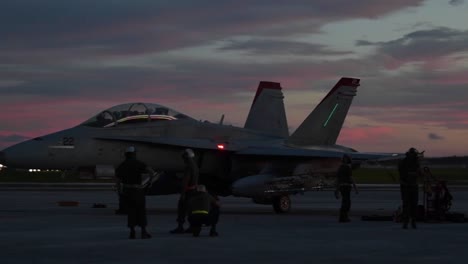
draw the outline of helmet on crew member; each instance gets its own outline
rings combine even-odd
[[[124,153],[126,158],[128,159],[132,159],[136,158],[136,150],[134,146],[130,146],[126,148],[125,153]]]
[[[126,148],[125,153],[134,153],[135,151],[135,147],[134,146],[130,146]]]
[[[198,192],[207,192],[206,187],[205,185],[198,184],[196,188]]]
[[[194,158],[195,156],[194,152],[192,151],[194,150],[187,148],[189,149],[185,149],[182,153],[182,157],[187,158]]]
[[[352,160],[351,156],[350,156],[346,154],[344,154],[342,158],[342,162],[348,164],[352,164]]]
[[[406,152],[406,156],[418,156],[419,153],[416,148],[412,147]]]

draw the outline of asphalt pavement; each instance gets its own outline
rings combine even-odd
[[[167,232],[175,227],[177,195],[147,197],[149,228],[154,238],[146,240],[129,240],[126,225],[126,216],[113,214],[118,204],[116,193],[109,190],[15,190],[9,189],[0,191],[0,263],[185,263],[189,262],[202,263],[379,263],[464,263],[468,256],[468,225],[457,223],[420,223],[417,230],[402,230],[400,224],[389,221],[361,221],[363,215],[389,215],[399,206],[399,193],[396,189],[363,189],[360,194],[352,196],[353,203],[351,211],[352,223],[337,223],[339,203],[330,191],[311,192],[292,197],[293,207],[290,214],[278,215],[273,213],[271,206],[254,204],[248,198],[222,197],[222,213],[218,229],[220,237],[208,237],[208,229],[202,231],[201,237],[194,238],[188,234],[172,235]],[[453,211],[468,213],[468,192],[462,188],[452,192],[454,198]],[[79,205],[68,207],[58,206],[60,201],[75,201]],[[106,208],[93,208],[97,204]]]

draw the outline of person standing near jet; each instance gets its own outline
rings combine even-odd
[[[115,214],[124,215],[122,214],[127,214],[127,206],[125,196],[123,192],[123,187],[120,179],[116,177],[115,178],[116,183],[115,186],[118,197],[118,209],[115,210]]]
[[[411,225],[413,229],[416,229],[416,223],[418,200],[419,196],[418,189],[418,178],[421,173],[420,171],[419,154],[416,149],[412,147],[406,152],[406,156],[400,162],[398,166],[400,178],[400,186],[402,203],[403,211],[402,213],[403,229],[407,229],[410,218],[411,218]]]
[[[351,199],[350,195],[352,186],[355,190],[356,194],[358,194],[358,190],[353,178],[352,177],[352,162],[351,157],[347,155],[343,155],[342,159],[342,163],[339,168],[337,174],[336,188],[335,193],[335,197],[338,199],[341,193],[341,198],[342,198],[340,211],[339,218],[339,222],[350,222],[349,216],[348,216],[351,205]]]
[[[220,205],[218,199],[216,199],[208,193],[204,185],[198,185],[195,193],[193,193],[187,203],[188,213],[188,220],[190,224],[192,233],[194,237],[198,237],[201,231],[202,225],[207,225],[211,226],[210,232],[210,236],[218,236],[218,232],[216,230],[216,226],[218,222],[219,218],[220,210]]]
[[[178,203],[178,211],[177,220],[178,226],[174,229],[169,232],[173,234],[188,233],[192,232],[191,227],[186,230],[185,231],[183,225],[184,225],[187,212],[187,205],[188,201],[191,197],[196,191],[196,187],[198,184],[199,173],[199,169],[196,163],[195,159],[195,155],[192,149],[185,149],[182,154],[185,166],[184,171],[184,175],[182,181],[180,193],[180,197]]]
[[[152,178],[150,182],[154,181],[155,174],[153,170],[144,163],[136,159],[135,147],[131,146],[126,149],[125,154],[125,160],[120,164],[116,170],[116,175],[122,185],[122,194],[124,195],[127,206],[128,223],[127,224],[130,229],[129,239],[135,239],[135,226],[141,226],[141,239],[147,239],[152,237],[147,231],[146,226],[147,226],[146,203],[145,196],[146,186],[142,184],[142,174],[149,173]]]

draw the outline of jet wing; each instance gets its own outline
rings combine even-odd
[[[289,158],[287,157],[296,158],[342,158],[344,154],[350,155],[353,160],[357,161],[389,159],[400,159],[402,154],[390,153],[372,153],[350,152],[345,152],[336,150],[316,149],[286,148],[288,147],[275,148],[269,147],[249,147],[235,152],[236,155],[256,156],[275,157],[280,157]]]
[[[315,158],[319,157],[328,158],[341,158],[344,153],[335,151],[325,150],[306,149],[292,148],[288,148],[284,147],[280,148],[262,147],[253,147],[240,150],[235,153],[236,155],[255,156],[270,156],[270,157],[274,156],[287,158],[288,157],[301,157],[306,158],[310,157],[310,158],[314,157]]]
[[[170,147],[191,148],[196,149],[217,150],[222,149],[218,145],[222,145],[223,150],[228,151],[233,151],[235,155],[248,156],[289,157],[301,157],[305,158],[310,157],[335,157],[340,158],[344,155],[342,152],[323,150],[301,149],[297,148],[277,147],[279,148],[269,147],[241,147],[234,144],[221,144],[209,139],[192,139],[182,138],[160,137],[146,137],[124,136],[101,136],[94,138],[99,140],[120,141],[151,144],[156,145],[161,145]]]
[[[361,161],[373,160],[377,161],[388,160],[393,160],[400,159],[405,156],[403,155],[405,154],[397,153],[374,153],[357,152],[353,152],[349,153],[346,153],[351,156],[352,160]]]
[[[146,137],[124,136],[102,136],[98,137],[95,137],[95,139],[103,140],[116,141],[121,141],[130,142],[151,144],[156,145],[162,145],[170,147],[190,148],[197,149],[216,150],[235,151],[236,147],[231,144],[222,143],[207,139],[192,139],[182,138],[160,137]]]
[[[239,156],[275,157],[278,158],[297,158],[301,159],[312,158],[341,158],[345,153],[351,156],[353,160],[359,161],[370,160],[378,160],[384,158],[399,158],[400,154],[386,153],[371,153],[349,152],[345,152],[333,150],[315,149],[309,149],[282,147],[264,147],[260,146],[256,147],[245,147],[245,144],[226,143],[215,142],[214,140],[206,139],[191,139],[183,138],[161,137],[146,137],[124,136],[103,136],[94,138],[100,140],[121,141],[138,143],[142,143],[172,147],[199,149],[210,150],[217,150],[230,151]]]

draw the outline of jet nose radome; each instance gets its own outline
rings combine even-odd
[[[4,152],[2,151],[0,151],[0,164],[5,165],[6,163],[6,156]]]

